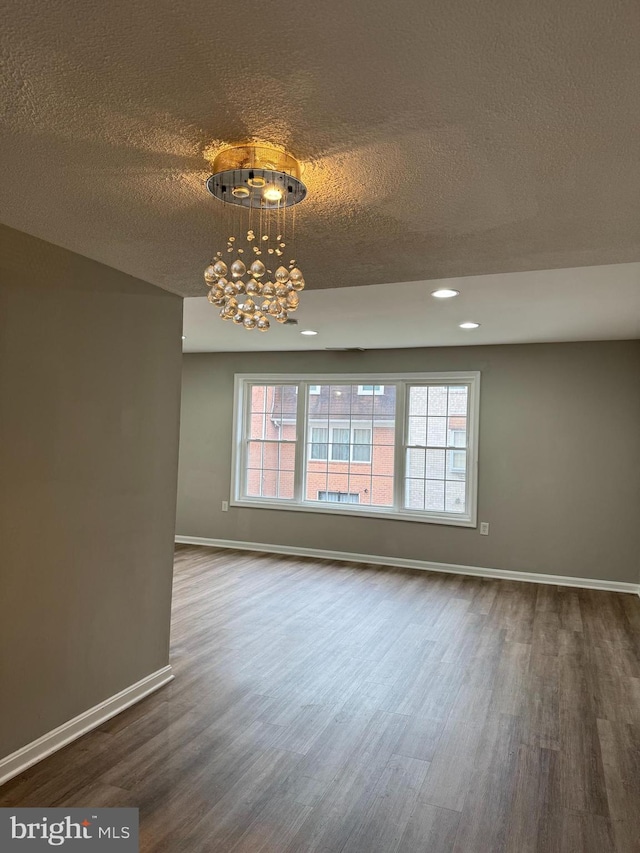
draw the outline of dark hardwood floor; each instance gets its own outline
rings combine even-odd
[[[493,853],[603,853],[640,851],[640,599],[629,595],[181,546],[176,551],[172,660],[177,678],[172,684],[0,788],[0,806],[139,806],[143,850],[177,853]]]

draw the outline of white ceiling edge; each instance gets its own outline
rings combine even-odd
[[[640,263],[621,264],[477,276],[459,278],[305,291],[301,294],[300,309],[293,315],[298,321],[297,328],[274,323],[268,332],[247,331],[219,318],[219,309],[209,304],[205,296],[184,299],[184,352],[206,352],[321,350],[328,348],[357,348],[371,349],[633,339],[640,338]],[[441,286],[460,290],[460,296],[445,300],[434,299],[430,294]],[[457,325],[466,320],[482,324],[477,330],[463,330]],[[301,336],[302,329],[315,329],[318,336]]]

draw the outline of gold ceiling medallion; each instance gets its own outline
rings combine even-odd
[[[287,216],[287,209],[301,202],[306,197],[306,188],[302,182],[300,163],[289,154],[274,147],[261,144],[246,144],[225,149],[216,156],[213,165],[214,172],[205,183],[209,192],[228,206],[228,237],[225,257],[219,250],[204,272],[209,302],[220,307],[220,316],[250,330],[268,331],[272,319],[282,323],[291,322],[288,315],[298,309],[299,294],[305,287],[304,278],[294,259],[282,262],[287,245],[290,253],[295,234],[295,210]],[[235,234],[244,235],[240,241]]]

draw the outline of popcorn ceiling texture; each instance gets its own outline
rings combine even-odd
[[[202,268],[228,234],[221,206],[204,191],[209,170],[206,156],[220,144],[256,138],[280,143],[304,161],[309,197],[297,210],[297,253],[310,289],[640,260],[640,86],[640,7],[636,0],[406,0],[346,0],[212,3],[208,0],[108,0],[15,0],[4,5],[2,26],[1,141],[3,161],[0,219],[5,223],[183,295],[203,295]]]

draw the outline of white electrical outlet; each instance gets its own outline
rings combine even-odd
[[[225,500],[223,501],[222,502],[222,510],[223,512],[227,512],[229,508],[229,502]]]
[[[487,522],[481,522],[480,525],[480,535],[489,535],[489,523]]]

